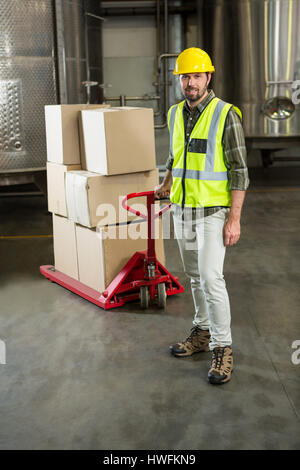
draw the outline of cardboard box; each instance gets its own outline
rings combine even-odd
[[[82,169],[80,165],[64,165],[48,162],[47,163],[47,181],[48,203],[48,211],[66,217],[68,216],[65,189],[65,178],[66,172],[71,171],[78,170]]]
[[[131,174],[108,176],[101,175],[85,171],[69,171],[65,173],[66,179],[66,196],[68,217],[75,222],[87,227],[95,227],[98,225],[109,225],[132,220],[137,217],[122,208],[121,203],[122,197],[130,193],[136,192],[151,191],[159,182],[159,176],[158,169],[149,171]],[[129,205],[138,210],[146,214],[146,197],[130,199]]]
[[[105,289],[128,261],[136,251],[143,251],[147,249],[147,222],[134,222],[117,226],[102,227],[95,229],[88,228],[78,225],[66,218],[53,214],[53,221],[54,251],[55,267],[56,269],[92,288],[101,292]],[[161,219],[156,219],[155,230],[155,247],[158,260],[165,266],[164,243],[162,233],[162,226]]]
[[[77,252],[78,258],[79,281],[100,292],[104,290],[121,270],[131,257],[137,251],[143,251],[147,249],[147,222],[138,223],[134,222],[129,224],[116,226],[104,227],[96,230],[76,225]],[[165,262],[164,247],[162,235],[161,221],[156,218],[156,233],[155,248],[158,259],[164,266]],[[143,238],[131,239],[133,238],[123,238],[128,233],[131,235],[142,233]]]
[[[156,168],[154,126],[153,110],[148,108],[136,108],[122,107],[118,108],[87,110],[81,110],[81,118],[82,132],[85,150],[82,161],[82,168],[86,170],[106,175],[113,175],[139,172]]]
[[[84,109],[88,109],[109,108],[109,105],[96,105],[77,104],[73,105],[49,105],[45,106],[46,141],[47,147],[47,160],[54,163],[70,165],[75,164],[80,164],[79,124],[78,120],[80,111]]]
[[[75,223],[63,217],[53,214],[53,234],[54,252],[55,268],[67,275],[75,279],[79,279],[78,269],[76,236]]]

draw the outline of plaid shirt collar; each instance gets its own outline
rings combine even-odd
[[[188,104],[186,100],[184,104],[184,109],[190,114],[198,110],[199,114],[201,114],[205,108],[209,103],[215,96],[215,94],[213,90],[211,90],[213,89],[209,90],[208,94],[203,101],[202,101],[195,107],[191,109]]]

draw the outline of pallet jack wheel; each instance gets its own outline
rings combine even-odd
[[[149,291],[147,286],[142,286],[140,289],[140,304],[142,309],[147,309],[149,306],[149,302],[150,298]]]
[[[165,283],[160,283],[157,285],[158,303],[159,308],[161,308],[165,309],[166,305],[166,301],[167,297],[166,292],[166,288]]]

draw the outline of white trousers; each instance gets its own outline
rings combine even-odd
[[[223,274],[223,267],[226,249],[223,239],[223,230],[225,222],[229,213],[230,209],[224,208],[209,216],[199,218],[195,220],[183,220],[174,213],[173,215],[175,234],[177,238],[185,273],[190,280],[192,293],[195,309],[195,313],[193,324],[198,326],[202,329],[209,329],[211,334],[210,351],[217,346],[226,346],[232,344],[231,331],[230,327],[231,319],[229,299]]]

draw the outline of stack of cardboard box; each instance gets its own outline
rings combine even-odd
[[[53,216],[54,253],[56,269],[99,291],[103,291],[114,278],[134,253],[147,248],[147,222],[135,221],[128,225],[127,221],[137,218],[121,207],[120,201],[124,195],[135,192],[150,191],[157,185],[159,180],[155,157],[153,110],[145,108],[111,108],[104,105],[51,105],[45,107],[47,150],[48,207]],[[156,218],[156,250],[159,261],[164,264],[164,251],[161,224]],[[146,198],[131,199],[129,204],[145,214]]]

